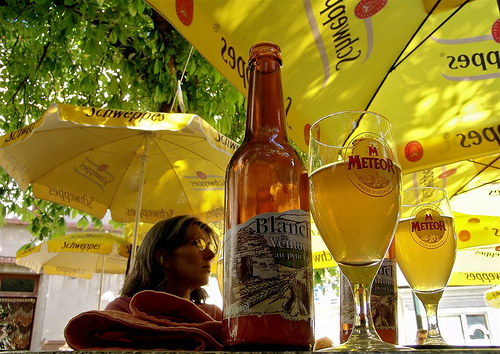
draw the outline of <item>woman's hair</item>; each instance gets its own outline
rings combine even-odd
[[[126,276],[121,293],[126,296],[132,296],[141,291],[146,290],[150,290],[161,291],[166,280],[166,276],[162,265],[155,255],[158,251],[171,252],[175,249],[191,241],[189,237],[190,226],[195,225],[199,226],[209,239],[209,241],[218,247],[219,241],[217,233],[208,225],[196,217],[187,215],[182,215],[163,220],[156,223],[147,233],[138,249],[134,265],[130,273]],[[204,302],[209,297],[205,290],[201,288],[196,288],[190,295],[191,301],[198,303]]]

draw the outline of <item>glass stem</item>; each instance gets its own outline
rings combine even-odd
[[[352,332],[348,340],[361,339],[376,339],[380,340],[380,338],[375,330],[371,314],[370,305],[370,284],[357,283],[351,286],[353,293],[355,314]]]
[[[428,303],[424,304],[424,308],[425,307],[428,326],[428,329],[427,338],[441,338],[440,329],[439,331],[438,322],[438,318],[437,313],[438,303]]]
[[[438,324],[438,317],[437,313],[439,300],[441,299],[443,293],[443,289],[437,290],[439,291],[428,293],[416,292],[417,297],[418,297],[424,306],[426,312],[427,322],[427,335],[425,340],[423,344],[428,345],[447,345],[446,342],[441,335]]]

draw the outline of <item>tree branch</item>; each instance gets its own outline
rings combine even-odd
[[[15,98],[20,91],[26,84],[30,76],[29,72],[18,86],[16,90],[8,102],[14,103]],[[50,48],[51,42],[47,42],[44,47],[44,49],[41,57],[35,69],[34,73],[35,75],[41,66],[47,55],[48,50],[49,46]]]

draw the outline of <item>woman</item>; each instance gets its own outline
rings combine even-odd
[[[131,271],[126,277],[122,291],[122,295],[107,305],[105,309],[122,311],[130,313],[129,304],[132,297],[137,293],[144,290],[152,290],[164,292],[190,300],[215,320],[222,320],[222,310],[215,305],[204,304],[209,295],[201,287],[208,284],[211,267],[217,253],[219,243],[217,233],[205,223],[195,217],[184,215],[163,220],[155,224],[147,233],[138,250],[134,266]]]

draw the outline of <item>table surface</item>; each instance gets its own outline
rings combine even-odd
[[[440,347],[442,348],[420,346],[418,349],[414,347],[410,347],[406,350],[386,351],[382,353],[393,354],[411,352],[418,354],[434,354],[438,353],[449,354],[500,354],[500,346],[486,347],[472,347],[460,346]],[[84,350],[75,352],[82,354],[88,353],[91,354],[101,353],[110,354],[141,353],[150,352],[156,354],[171,354],[175,353],[182,354],[198,354],[201,352],[183,351],[134,351],[130,350],[118,351],[97,351]],[[276,351],[255,351],[253,352],[240,352],[247,354],[266,354],[264,353],[275,354],[279,353],[288,354],[326,353],[324,352],[289,351],[280,352]],[[27,351],[9,351],[2,353],[15,354],[40,353],[43,354],[68,354],[68,351],[41,351],[37,352]],[[222,354],[234,354],[239,352],[233,351],[207,351],[203,353]],[[367,354],[372,353],[380,354],[382,352],[362,352]],[[342,351],[336,351],[333,353],[349,353]]]

